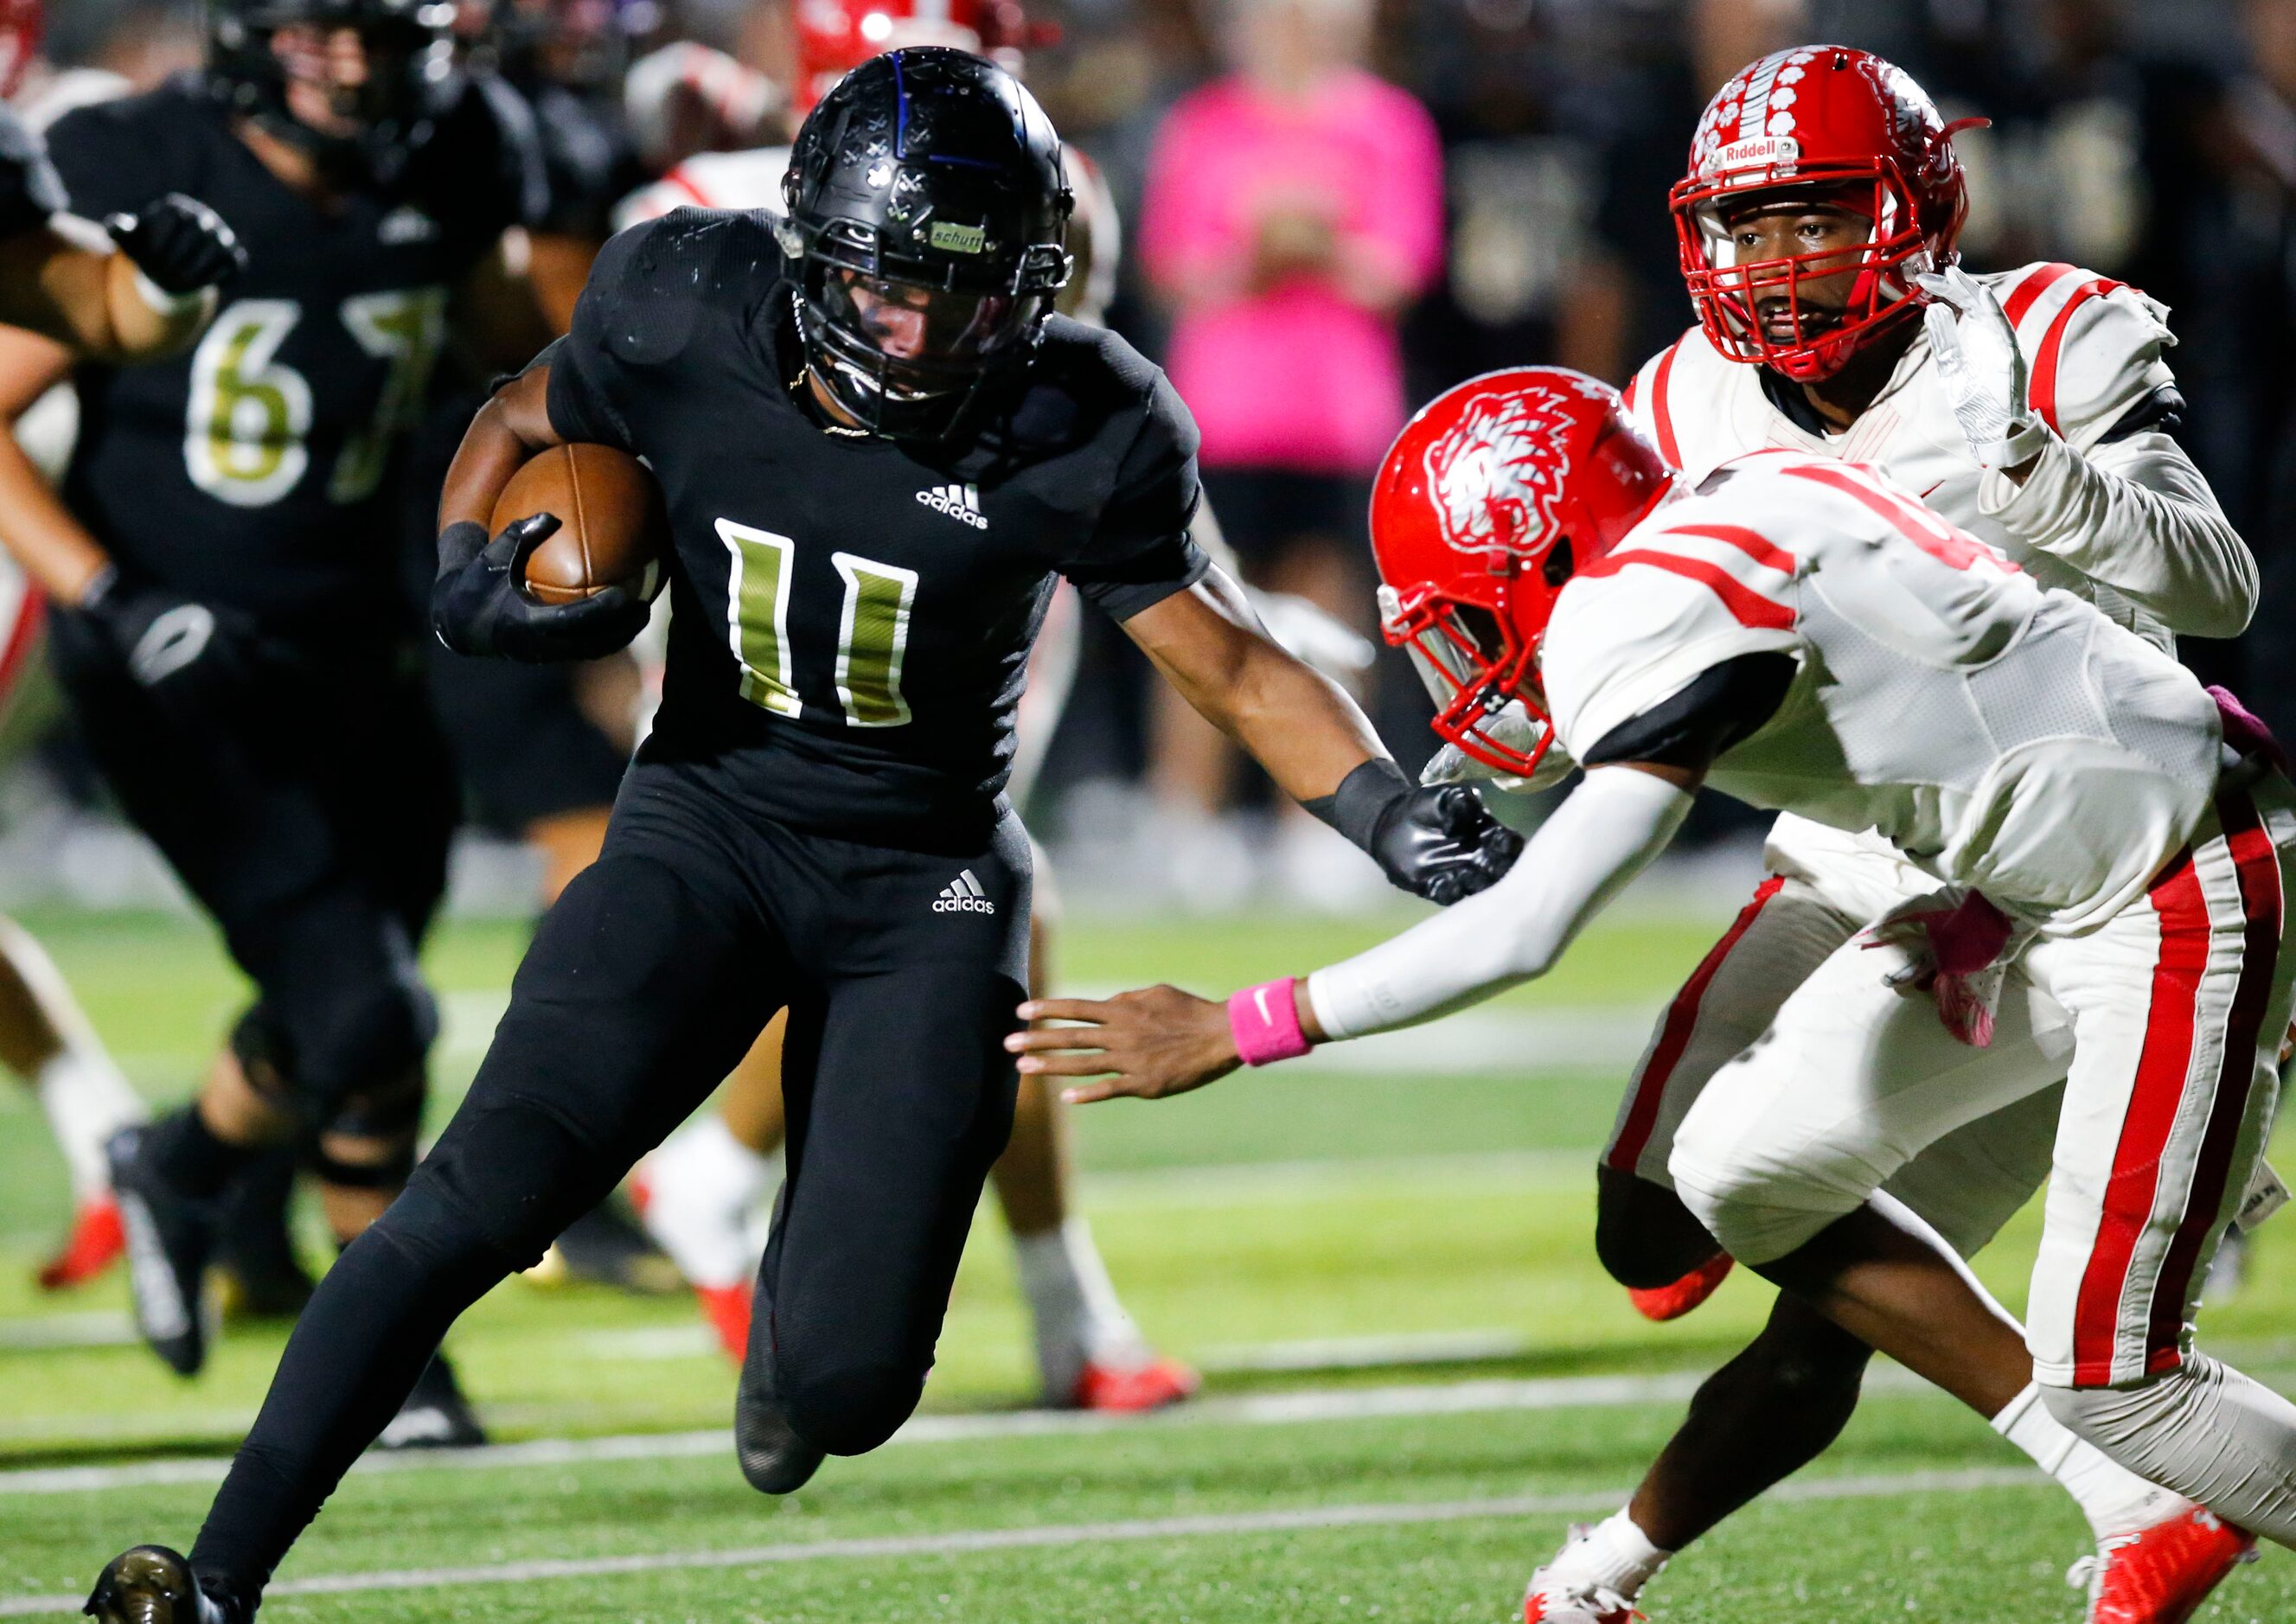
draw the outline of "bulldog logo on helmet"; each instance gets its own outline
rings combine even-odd
[[[1424,464],[1440,534],[1447,545],[1463,552],[1537,558],[1551,545],[1558,531],[1556,511],[1570,469],[1568,447],[1570,421],[1565,396],[1542,383],[1477,397],[1465,404],[1459,422],[1429,446]]]

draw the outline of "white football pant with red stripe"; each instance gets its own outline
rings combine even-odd
[[[2296,853],[2296,791],[2276,776],[2252,790],[2229,789],[2146,893],[2086,935],[2035,941],[2008,976],[1990,1047],[1972,1049],[1948,1035],[1931,999],[1901,996],[1883,983],[1900,949],[1845,944],[1786,999],[1765,1039],[1722,1067],[1680,1121],[1669,1170],[1685,1203],[1734,1256],[1759,1264],[1792,1252],[1959,1130],[2046,1094],[2066,1076],[2051,1170],[2044,1238],[2028,1305],[2028,1340],[2043,1390],[2125,1389],[2184,1373],[2207,1261],[2259,1164],[2276,1097],[2278,1043],[2289,1022],[2296,953],[2284,900]],[[2182,1419],[2238,1429],[2239,1436],[2190,1439],[2181,1456],[2081,1424],[2078,1407],[2050,1402],[2053,1413],[2136,1472],[2274,1539],[2296,1540],[2296,1410],[2231,1372],[2198,1360],[2212,1385],[2243,1383],[2234,1398]]]
[[[1865,924],[1912,899],[1935,892],[1938,882],[1895,855],[1878,837],[1843,834],[1823,831],[1844,849],[1822,867],[1769,875],[1667,1008],[1631,1078],[1602,1164],[1672,1189],[1668,1163],[1684,1118],[1718,1071],[1767,1032],[1792,995],[1847,947],[1836,976],[1862,985],[1878,980],[1875,956],[1850,944]],[[1919,1151],[1885,1185],[1965,1258],[1984,1248],[2048,1177],[2057,1120],[2056,1089],[2030,1090],[2021,1082],[2007,1103]],[[2042,1030],[2021,1038],[2005,1023],[1987,1050],[1954,1044],[1943,1058],[2023,1074],[2042,1043],[2057,1054],[2048,1081],[2062,1078],[2071,1046],[2062,1014],[2044,1011]],[[1947,1038],[1930,1003],[1891,994],[1886,1006],[1892,1016],[1927,1012],[1910,1040],[1923,1046]]]

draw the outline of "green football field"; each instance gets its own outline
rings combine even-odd
[[[1116,1424],[1033,1412],[1024,1327],[998,1219],[984,1211],[921,1420],[873,1456],[832,1463],[799,1496],[768,1503],[742,1484],[725,1436],[734,1381],[684,1300],[509,1282],[463,1320],[448,1344],[504,1448],[357,1471],[283,1569],[265,1619],[1085,1624],[1086,1620],[1503,1620],[1567,1524],[1614,1510],[1672,1425],[1692,1385],[1759,1325],[1767,1292],[1741,1273],[1698,1315],[1669,1328],[1642,1324],[1593,1261],[1591,1160],[1651,1013],[1711,939],[1718,916],[1632,900],[1548,981],[1426,1033],[1357,1046],[1171,1103],[1119,1103],[1077,1113],[1083,1197],[1126,1301],[1160,1344],[1205,1366],[1205,1395],[1169,1415]],[[44,1300],[29,1273],[62,1224],[63,1179],[29,1095],[0,1091],[0,1618],[68,1613],[105,1556],[131,1541],[189,1542],[229,1446],[250,1421],[283,1335],[276,1327],[236,1327],[200,1380],[180,1382],[127,1339],[120,1280]],[[1827,1458],[1676,1562],[1642,1603],[1658,1621],[2072,1620],[2081,1612],[2062,1571],[2085,1547],[2078,1513],[1979,1421],[1886,1369],[1849,1434]],[[183,1095],[237,1005],[236,980],[200,926],[144,915],[30,917],[136,1084],[156,1101]],[[1210,921],[1071,921],[1060,965],[1068,986],[1101,988],[1168,978],[1207,993],[1322,962],[1407,918],[1348,923],[1258,915]],[[460,925],[443,931],[430,961],[447,1008],[439,1120],[474,1067],[524,937],[515,926]],[[2296,1387],[2296,1240],[2267,1230],[2246,1293],[2210,1315],[2205,1340],[2289,1391]],[[2296,1563],[2277,1551],[2233,1578],[2202,1620],[2296,1619]],[[1983,1261],[1994,1287],[2018,1304],[2036,1231],[2030,1212]]]

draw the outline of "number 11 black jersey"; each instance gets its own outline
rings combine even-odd
[[[197,599],[241,608],[287,636],[307,627],[339,636],[360,616],[379,633],[408,619],[399,579],[400,513],[391,486],[404,431],[416,420],[447,334],[449,291],[540,201],[540,168],[523,106],[474,80],[393,193],[362,190],[324,209],[283,185],[234,133],[230,112],[188,76],[145,94],[81,109],[58,121],[46,139],[76,214],[98,218],[173,191],[202,199],[234,228],[250,260],[194,350],[175,361],[126,369],[81,368],[82,430],[63,489],[68,504],[111,551],[125,576],[157,579]]]
[[[1011,757],[1013,711],[1055,573],[1120,620],[1193,584],[1207,564],[1186,534],[1199,496],[1194,423],[1160,373],[1115,335],[1049,317],[1027,373],[974,409],[951,443],[925,446],[830,430],[798,400],[804,364],[782,255],[765,215],[683,209],[618,235],[597,261],[569,336],[550,349],[549,411],[562,437],[611,445],[646,459],[665,491],[674,535],[672,638],[662,706],[644,758],[682,762],[739,806],[793,826],[890,843],[977,841],[991,821]]]

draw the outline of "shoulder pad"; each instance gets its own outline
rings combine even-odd
[[[2177,341],[2168,327],[2166,308],[2134,287],[2070,265],[2044,262],[1987,280],[2004,307],[2028,363],[2028,397],[2035,411],[2076,449],[2087,449],[2101,439],[2144,399],[2174,380],[2161,353]]]
[[[742,325],[781,278],[782,258],[769,223],[754,212],[684,209],[640,224],[612,237],[595,260],[582,298],[594,337],[627,365],[660,364],[684,351],[709,313],[725,312]]]

